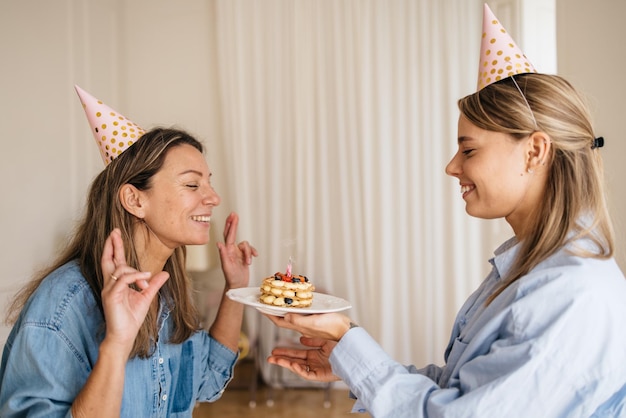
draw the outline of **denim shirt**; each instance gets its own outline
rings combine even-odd
[[[491,263],[494,269],[460,309],[454,324],[443,367],[431,365],[419,370],[413,366],[403,366],[391,359],[363,328],[352,328],[339,342],[331,353],[330,361],[334,373],[345,381],[357,399],[353,412],[368,412],[374,417],[400,417],[459,418],[463,417],[502,418],[554,417],[573,418],[626,417],[626,333],[622,327],[626,315],[626,281],[615,261],[578,257],[562,250],[547,259],[526,275],[509,286],[489,304],[485,303],[511,269],[518,247],[513,239],[499,247]]]
[[[90,287],[82,275],[76,262],[71,262],[51,273],[30,298],[10,334],[4,350],[0,367],[0,417],[7,418],[27,415],[31,417],[71,417],[70,408],[75,398],[84,385],[98,357],[99,346],[104,337],[105,324]],[[126,367],[121,417],[191,417],[196,401],[213,401],[218,399],[231,378],[238,355],[215,340],[206,331],[198,331],[182,344],[168,344],[168,338],[172,331],[173,321],[165,304],[161,303],[158,342],[152,356],[144,359],[137,357],[129,360]]]

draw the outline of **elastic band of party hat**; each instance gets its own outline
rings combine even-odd
[[[143,129],[119,113],[91,95],[76,85],[74,85],[85,112],[89,124],[105,165],[106,166],[135,142],[146,132]]]

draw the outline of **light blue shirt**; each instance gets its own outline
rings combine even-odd
[[[455,320],[443,367],[431,365],[419,370],[412,366],[406,367],[392,360],[363,328],[353,328],[342,338],[332,352],[330,359],[334,373],[343,379],[357,398],[354,411],[368,411],[374,417],[431,417],[527,418],[626,417],[626,330],[623,325],[626,318],[626,280],[613,259],[605,260],[578,257],[561,250],[510,286],[488,305],[484,303],[499,285],[502,277],[506,276],[519,249],[514,240],[510,240],[499,248],[490,262],[493,266],[492,272],[462,306]]]
[[[27,303],[18,321],[12,330],[4,349],[0,371],[0,417],[7,418],[27,415],[31,417],[70,417],[70,407],[85,383],[98,357],[99,346],[104,337],[105,324],[90,287],[81,274],[77,263],[71,261],[48,276]],[[215,340],[206,331],[198,331],[182,344],[167,344],[168,338],[172,331],[173,321],[165,304],[161,304],[158,341],[154,353],[147,359],[134,358],[127,362],[121,416],[130,418],[163,417],[191,417],[196,401],[213,401],[218,399],[232,376],[238,355]]]

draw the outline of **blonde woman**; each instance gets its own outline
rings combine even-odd
[[[373,417],[449,417],[506,418],[609,417],[626,416],[626,336],[622,324],[626,314],[626,280],[613,258],[614,240],[605,197],[600,149],[605,141],[594,134],[588,109],[579,93],[561,76],[537,74],[521,52],[506,56],[513,43],[508,38],[498,50],[496,37],[505,33],[493,15],[485,13],[484,53],[489,57],[481,61],[478,91],[459,100],[458,149],[444,171],[458,179],[467,214],[484,219],[505,218],[515,235],[499,247],[490,261],[494,269],[459,310],[446,351],[444,366],[406,367],[391,359],[371,337],[342,314],[270,316],[276,325],[300,332],[308,350],[275,348],[268,361],[287,368],[305,378],[323,381],[344,380],[357,399],[355,411],[368,411]],[[509,66],[523,70],[509,76]]]

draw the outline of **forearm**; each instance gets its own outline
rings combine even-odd
[[[127,359],[127,355],[120,355],[120,351],[113,345],[104,340],[99,349],[99,357],[83,388],[76,397],[72,406],[72,415],[77,418],[108,417],[119,417],[121,408]]]
[[[235,352],[238,351],[239,338],[243,319],[244,305],[233,301],[225,295],[225,290],[215,320],[209,330],[211,336],[225,346]]]

